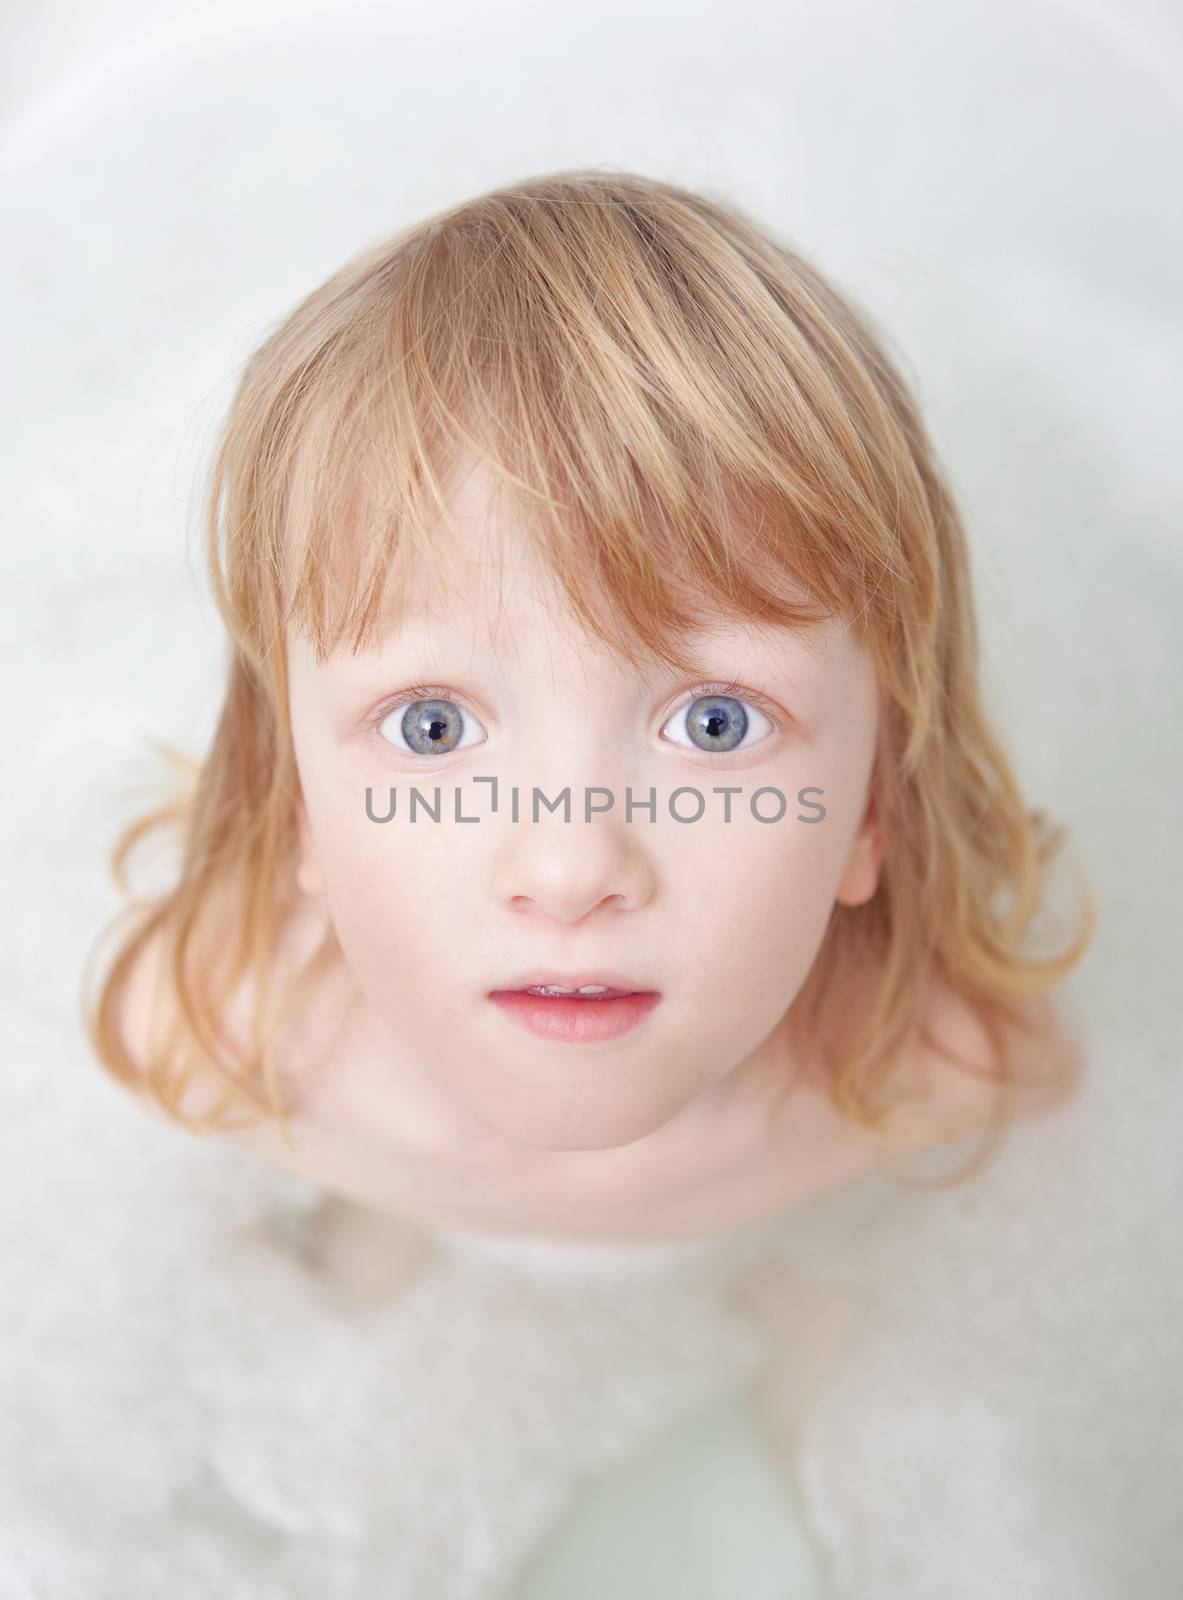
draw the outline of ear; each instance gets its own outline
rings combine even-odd
[[[324,894],[324,886],[317,859],[304,803],[301,796],[297,801],[297,816],[300,844],[299,859],[296,877],[297,886],[305,894],[313,898]]]
[[[875,793],[872,789],[865,815],[853,845],[836,896],[838,903],[851,906],[864,904],[872,898],[877,888],[880,868],[884,853],[884,834],[877,810]]]

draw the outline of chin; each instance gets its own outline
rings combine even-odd
[[[486,1114],[488,1120],[503,1134],[517,1143],[539,1150],[558,1152],[609,1150],[631,1145],[657,1132],[677,1114],[678,1107],[623,1108],[617,1105],[591,1109],[587,1106],[548,1108],[536,1104],[524,1109],[521,1116],[506,1116],[504,1107],[499,1107],[497,1115]]]

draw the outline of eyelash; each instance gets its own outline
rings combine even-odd
[[[460,698],[451,690],[444,686],[424,684],[410,686],[383,703],[367,720],[372,728],[377,729],[394,710],[418,700],[441,699],[460,704]]]
[[[736,698],[754,706],[764,714],[775,729],[780,732],[782,726],[781,715],[764,697],[740,684],[729,682],[707,682],[697,687],[684,699],[678,701],[673,710],[677,711],[699,699],[718,694]]]
[[[714,695],[724,695],[741,700],[759,709],[778,733],[782,728],[781,714],[762,696],[743,685],[732,682],[710,681],[697,686],[673,706],[663,722],[697,700]],[[409,686],[381,705],[366,721],[375,732],[394,710],[418,700],[441,699],[460,704],[463,698],[445,686],[425,684]]]

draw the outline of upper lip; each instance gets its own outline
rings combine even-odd
[[[589,985],[597,985],[627,993],[655,992],[649,985],[611,970],[599,969],[577,972],[562,972],[551,969],[531,969],[509,979],[489,992],[521,990],[538,986],[553,985],[573,989]]]

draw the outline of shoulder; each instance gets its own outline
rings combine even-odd
[[[114,1006],[112,1016],[123,1049],[132,1064],[132,1076],[123,1081],[139,1107],[150,1116],[176,1125],[152,1092],[151,1078],[168,1046],[179,1012],[170,964],[170,951],[164,928],[158,923],[139,943]]]
[[[149,1076],[182,1016],[173,963],[173,942],[163,926],[158,926],[144,939],[131,965],[115,1012],[123,1046],[136,1067],[136,1075],[129,1087],[147,1112],[175,1124],[150,1090]],[[213,979],[232,944],[234,907],[225,892],[211,895],[196,924],[186,956],[186,967],[198,1004],[209,1005]],[[327,925],[324,913],[301,897],[280,920],[274,956],[273,981],[282,986],[311,959],[324,940]],[[244,1056],[252,1036],[257,993],[250,971],[238,978],[217,1013],[217,1025],[234,1057]],[[185,1100],[185,1112],[198,1117],[208,1115],[220,1098],[223,1083],[212,1068],[193,1075]],[[289,1077],[295,1062],[288,1035],[300,1035],[296,1024],[308,1021],[303,1010],[286,1015],[279,1061],[281,1081]]]
[[[1009,1058],[1008,1086],[1003,1114],[1007,1120],[1052,1112],[1077,1097],[1083,1076],[1083,1054],[1079,1039],[1071,1032],[1054,1000],[1045,993],[1019,1001],[1020,1025],[1004,1024],[1000,1048],[992,1038],[979,1007],[942,977],[933,980],[926,998],[923,1029],[908,1066],[917,1091],[907,1101],[903,1114],[919,1142],[945,1142],[985,1128],[999,1113],[999,1084],[1003,1071],[1003,1051]]]

